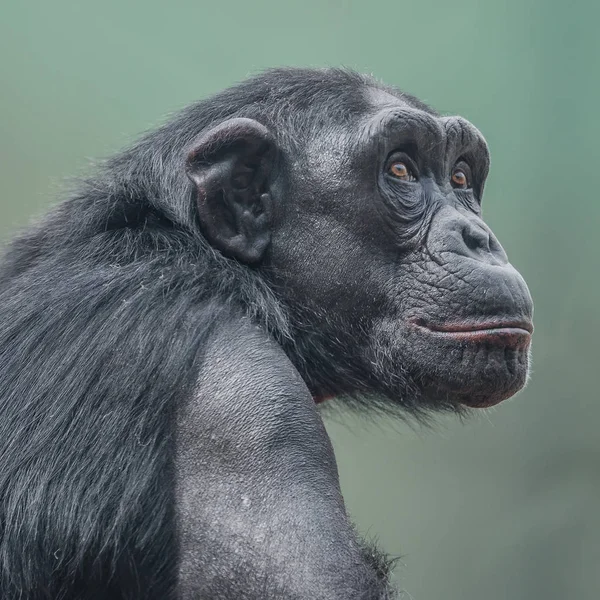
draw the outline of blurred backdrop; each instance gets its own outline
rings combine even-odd
[[[403,555],[396,574],[408,597],[417,600],[597,600],[600,596],[600,395],[597,385],[600,353],[600,205],[597,176],[600,159],[600,45],[598,31],[600,4],[594,0],[471,0],[407,2],[395,0],[212,1],[139,1],[1,0],[0,9],[0,238],[4,239],[60,198],[66,176],[84,173],[91,157],[105,157],[179,108],[266,67],[284,65],[343,65],[369,72],[420,97],[445,113],[460,113],[481,128],[492,148],[492,169],[484,203],[484,214],[529,285],[536,303],[533,374],[529,387],[514,399],[466,423],[444,418],[432,431],[383,422],[367,423],[339,412],[326,420],[336,448],[347,505],[360,531],[378,540],[389,553]]]

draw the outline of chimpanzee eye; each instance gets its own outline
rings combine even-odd
[[[471,174],[469,166],[466,163],[462,162],[456,165],[453,170],[451,176],[451,182],[454,188],[467,189],[471,187]]]
[[[406,181],[415,181],[416,179],[414,175],[411,170],[407,164],[401,161],[393,161],[388,168],[388,172],[392,177]]]

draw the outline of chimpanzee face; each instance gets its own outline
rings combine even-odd
[[[418,390],[418,401],[432,407],[490,406],[516,393],[526,382],[532,323],[532,301],[524,280],[507,259],[506,253],[481,216],[482,193],[489,166],[489,152],[484,138],[474,126],[460,117],[437,117],[379,90],[372,98],[373,110],[350,127],[331,127],[309,142],[302,156],[287,157],[284,177],[275,192],[276,219],[267,263],[280,277],[280,292],[297,315],[299,334],[309,336],[313,345],[322,347],[340,368],[320,373],[316,358],[306,369],[316,395],[371,390],[403,403]]]

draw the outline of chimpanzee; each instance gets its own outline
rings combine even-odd
[[[396,409],[421,419],[435,410],[460,411],[492,405],[516,393],[526,383],[533,305],[525,283],[481,217],[481,200],[489,163],[487,144],[477,129],[461,117],[443,117],[414,97],[350,70],[289,68],[269,71],[197,103],[104,164],[48,216],[9,244],[0,267],[0,597],[4,600],[244,599],[379,600],[395,597],[387,559],[358,539],[346,515],[332,449],[315,404],[333,396],[367,409]]]

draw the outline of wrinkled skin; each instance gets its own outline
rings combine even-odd
[[[388,560],[357,538],[345,510],[334,456],[316,402],[337,395],[367,410],[389,407],[420,418],[432,411],[492,405],[514,394],[526,383],[533,303],[524,282],[481,217],[481,200],[489,163],[487,146],[480,133],[463,118],[441,117],[417,99],[365,77],[338,70],[287,69],[265,73],[190,108],[113,159],[41,223],[14,240],[0,264],[0,597],[4,600],[390,600],[396,597]]]

